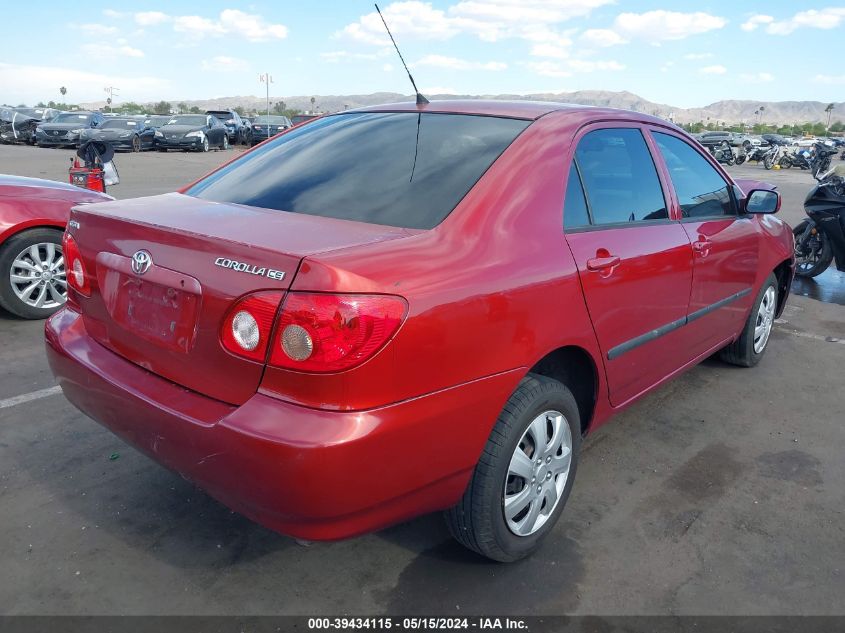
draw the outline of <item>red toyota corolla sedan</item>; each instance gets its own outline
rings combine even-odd
[[[513,561],[532,552],[558,520],[573,484],[582,437],[623,407],[716,351],[728,362],[753,367],[765,353],[773,321],[784,306],[794,271],[790,228],[773,216],[781,201],[768,184],[735,183],[691,137],[660,119],[625,111],[543,103],[470,101],[388,105],[324,117],[270,140],[179,193],[75,208],[65,242],[71,289],[67,306],[46,323],[48,359],[68,399],[85,413],[231,507],[272,529],[304,539],[338,539],[377,529],[425,513],[444,509],[453,534],[462,544],[495,560]]]

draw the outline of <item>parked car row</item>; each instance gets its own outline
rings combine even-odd
[[[253,145],[293,126],[293,122],[286,116],[260,115],[253,123],[233,110],[210,110],[203,114],[109,116],[99,112],[84,111],[62,112],[53,109],[13,108],[0,108],[0,142],[35,144],[46,147],[76,147],[85,142],[93,140],[109,141],[117,149],[132,151],[177,149],[199,151],[207,151],[212,148],[226,149],[235,144]],[[314,116],[302,115],[306,121]]]

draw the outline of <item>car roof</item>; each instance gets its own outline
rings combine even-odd
[[[619,109],[584,105],[542,101],[516,100],[499,100],[480,99],[476,100],[434,100],[426,104],[418,105],[414,102],[403,102],[365,107],[344,112],[424,112],[481,115],[534,120],[553,112],[562,111],[573,113],[588,113],[599,118],[621,118],[655,122],[666,125],[667,121],[642,113]]]

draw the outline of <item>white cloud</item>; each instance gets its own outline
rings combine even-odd
[[[838,28],[845,20],[845,7],[831,7],[818,10],[813,9],[799,12],[787,20],[779,21],[772,21],[766,28],[767,33],[779,35],[783,35],[788,34],[799,28],[805,27],[807,28],[830,29]]]
[[[113,18],[115,19],[124,17],[125,13],[110,9],[104,9],[103,14],[107,17]]]
[[[576,73],[590,73],[600,71],[620,71],[625,69],[625,65],[613,60],[597,60],[570,59],[560,62],[546,61],[530,62],[526,62],[525,66],[537,74],[549,77],[569,77]]]
[[[242,72],[248,70],[250,66],[246,60],[225,56],[216,56],[201,62],[201,69],[209,71],[236,72]]]
[[[767,15],[759,14],[751,17],[741,25],[741,29],[748,32],[756,30],[760,26],[768,24],[774,21],[774,17]]]
[[[660,67],[660,71],[665,73],[669,71],[674,65],[674,61],[667,61]]]
[[[160,11],[146,11],[142,12],[138,12],[134,14],[134,21],[141,26],[151,26],[160,24],[170,20],[170,16]]]
[[[757,73],[744,73],[740,75],[740,80],[751,83],[768,83],[774,81],[775,77],[771,73],[765,72],[761,72]]]
[[[688,60],[700,60],[712,58],[714,56],[713,53],[691,53],[683,55],[683,59]]]
[[[702,12],[686,13],[662,10],[653,10],[641,14],[629,13],[622,13],[614,20],[614,30],[624,36],[650,41],[679,40],[694,35],[722,28],[727,24],[727,19]]]
[[[158,11],[147,11],[134,13],[133,19],[138,25],[146,27],[158,26],[169,23],[175,32],[184,34],[194,40],[202,39],[208,36],[228,36],[239,37],[251,42],[259,42],[276,39],[285,39],[288,34],[288,28],[282,24],[269,23],[263,17],[236,9],[224,9],[216,19],[197,15],[171,15]]]
[[[92,35],[109,35],[117,33],[118,31],[117,27],[94,23],[89,23],[87,24],[72,25],[73,27]]]
[[[388,63],[387,63],[382,66],[382,70],[385,72],[391,72],[394,70],[394,66]]]
[[[427,66],[457,70],[474,70],[499,71],[507,69],[507,64],[502,62],[477,62],[446,56],[433,54],[425,56],[413,64],[413,67]]]
[[[600,47],[608,47],[627,43],[627,40],[614,30],[610,29],[587,29],[581,36],[581,41],[589,46]]]
[[[341,61],[362,60],[376,60],[390,53],[390,49],[384,49],[376,53],[355,53],[343,50],[339,51],[333,51],[321,53],[320,57],[324,60],[330,63],[336,63]]]
[[[812,79],[816,83],[832,85],[845,85],[845,75],[834,75],[818,74]]]
[[[108,44],[91,43],[82,45],[82,50],[92,57],[99,58],[122,57],[140,58],[144,56],[144,52],[138,49],[125,44],[115,46]]]
[[[699,72],[705,74],[722,75],[727,72],[727,67],[720,65],[710,65],[699,69]]]
[[[537,74],[542,76],[559,78],[570,77],[573,73],[562,68],[560,64],[550,61],[540,61],[538,62],[528,62],[524,65]]]
[[[558,43],[560,44],[542,43],[533,45],[531,49],[531,56],[542,57],[560,59],[564,59],[570,57],[571,51],[571,42]]]
[[[420,39],[447,39],[457,34],[460,30],[453,25],[443,10],[435,9],[429,3],[411,0],[403,2],[395,2],[385,7],[382,13],[395,36],[405,35]],[[350,24],[343,28],[340,34],[356,41],[383,46],[391,45],[390,41],[381,19],[376,11],[361,17],[358,22]]]
[[[534,42],[554,42],[565,36],[555,26],[574,18],[586,15],[596,8],[614,2],[609,0],[461,0],[445,9],[434,8],[431,3],[418,0],[402,0],[388,5],[382,10],[385,18],[395,36],[426,40],[445,40],[460,34],[472,35],[484,41],[493,42],[508,38],[519,38]],[[381,19],[375,11],[362,16],[355,22],[344,27],[336,36],[370,44],[389,45],[389,40]]]
[[[104,99],[103,86],[114,85],[121,87],[121,99],[126,100],[141,101],[159,99],[171,90],[170,82],[157,77],[145,76],[116,76],[84,71],[74,68],[12,64],[0,63],[0,85],[4,86],[4,98],[13,103],[35,103],[41,100],[45,101],[59,97],[54,87],[64,85],[70,89],[66,99],[72,102],[84,102]]]

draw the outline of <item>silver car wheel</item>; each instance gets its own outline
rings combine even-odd
[[[10,271],[10,282],[15,295],[27,306],[42,309],[53,309],[62,306],[66,301],[67,286],[65,265],[61,246],[50,242],[44,242],[31,245],[19,253],[13,261]]]
[[[511,532],[518,536],[528,536],[537,532],[547,521],[559,503],[568,479],[572,455],[572,439],[569,425],[564,415],[557,411],[546,411],[535,418],[528,426],[517,445],[510,461],[505,481],[503,497],[503,510],[507,525]]]
[[[774,286],[770,286],[766,289],[759,306],[755,324],[754,337],[754,349],[755,353],[760,354],[764,350],[770,335],[773,325],[776,306],[776,294]]]

